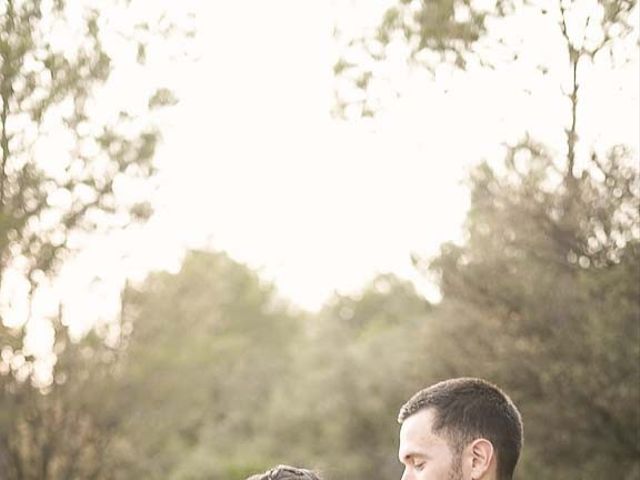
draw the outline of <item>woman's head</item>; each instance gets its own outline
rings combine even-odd
[[[253,475],[246,480],[321,480],[321,478],[315,473],[309,470],[283,465],[273,468],[266,472],[261,474]]]

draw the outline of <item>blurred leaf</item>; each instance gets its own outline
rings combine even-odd
[[[149,100],[148,104],[151,109],[158,108],[164,106],[175,105],[178,101],[174,94],[169,89],[165,88],[159,88],[153,95]]]

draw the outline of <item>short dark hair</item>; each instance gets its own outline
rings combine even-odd
[[[284,465],[279,465],[279,466],[271,469],[261,474],[253,475],[246,480],[321,480],[319,476],[314,472],[310,470]]]
[[[401,407],[397,422],[402,423],[409,417],[422,410],[433,409],[435,417],[433,428],[434,433],[442,432],[456,453],[460,453],[467,444],[477,438],[484,438],[490,441],[495,448],[497,460],[497,472],[499,480],[511,480],[519,457],[523,442],[523,427],[520,413],[509,397],[498,387],[484,380],[476,378],[459,378],[442,381],[418,392]]]

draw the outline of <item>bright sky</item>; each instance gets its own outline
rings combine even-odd
[[[558,87],[561,78],[531,79],[522,66],[464,74],[442,70],[434,81],[421,73],[404,78],[401,99],[388,105],[374,120],[345,122],[330,117],[334,84],[332,69],[338,54],[333,32],[337,22],[347,29],[374,19],[388,1],[345,0],[195,1],[198,35],[193,46],[200,54],[200,61],[164,64],[152,73],[176,87],[180,102],[164,119],[164,141],[157,155],[160,172],[154,197],[156,214],[147,225],[93,240],[84,252],[65,268],[55,291],[63,299],[69,321],[78,326],[106,319],[117,312],[119,291],[126,277],[141,279],[150,269],[177,269],[185,248],[206,246],[227,252],[234,258],[260,270],[264,278],[275,281],[282,295],[303,308],[315,310],[334,292],[354,292],[376,273],[390,271],[413,280],[429,296],[436,298],[436,291],[414,272],[409,258],[412,252],[433,256],[442,242],[459,239],[468,200],[466,187],[461,183],[471,165],[499,154],[502,142],[516,140],[527,130],[561,152],[567,109]],[[602,146],[622,141],[638,150],[638,53],[624,70],[594,69],[584,87],[583,138]],[[542,34],[530,19],[527,27],[515,27],[529,37],[523,48],[531,60],[558,64],[561,52],[553,34]],[[122,88],[132,81],[125,67],[118,72]],[[41,316],[55,308],[52,297],[39,307]]]

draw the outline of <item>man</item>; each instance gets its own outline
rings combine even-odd
[[[401,480],[511,480],[522,447],[523,431],[521,416],[516,407],[506,394],[497,387],[483,380],[474,378],[461,378],[443,381],[416,393],[400,410],[398,420],[401,425],[399,453],[399,459],[406,466]]]
[[[281,465],[261,474],[253,475],[246,480],[321,480],[317,474],[309,470],[293,467],[286,465]]]

